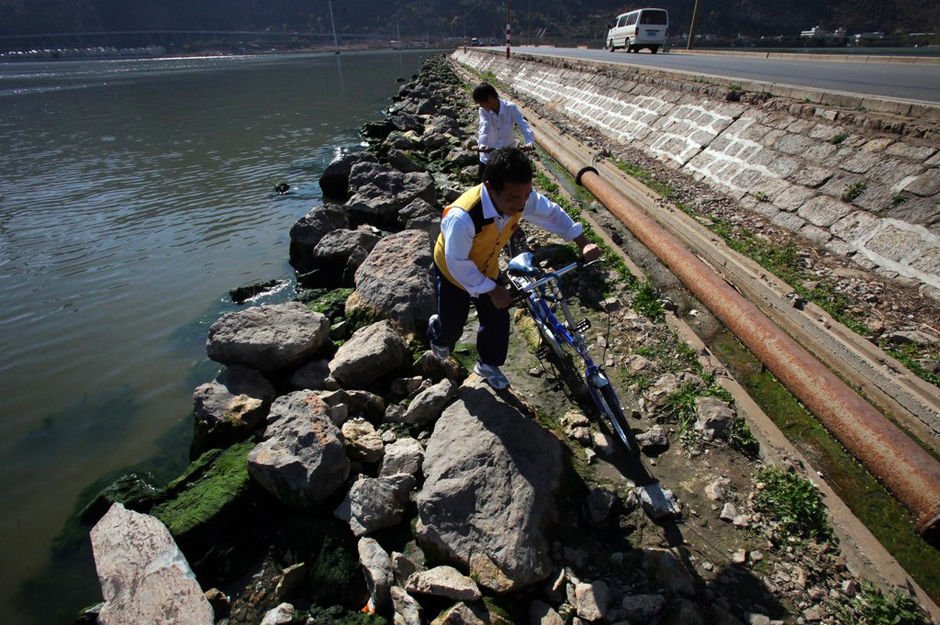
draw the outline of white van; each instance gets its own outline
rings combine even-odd
[[[637,52],[642,48],[648,48],[654,55],[665,43],[666,31],[668,27],[668,13],[665,9],[657,8],[644,8],[631,11],[617,16],[616,21],[609,25],[606,41],[607,50],[613,51],[617,48],[623,48],[628,52]]]

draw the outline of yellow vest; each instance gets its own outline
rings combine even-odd
[[[496,279],[499,273],[498,257],[516,229],[521,218],[521,212],[511,217],[501,232],[497,227],[493,218],[484,218],[482,199],[482,184],[471,188],[463,194],[451,205],[444,209],[444,217],[450,209],[465,210],[473,219],[475,234],[469,257],[483,274],[492,279]],[[447,267],[445,257],[445,246],[443,234],[438,237],[434,250],[434,260],[437,267],[448,280],[457,286],[463,288],[453,277]]]

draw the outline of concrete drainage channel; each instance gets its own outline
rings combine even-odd
[[[771,322],[725,283],[726,278],[708,271],[704,264],[653,223],[654,233],[639,236],[650,246],[684,257],[681,263],[702,265],[682,278],[729,325],[738,326],[736,334],[788,385],[855,454],[916,514],[919,532],[935,536],[940,510],[940,464],[876,411],[774,324],[782,326],[798,340],[844,364],[836,369],[843,378],[864,389],[874,404],[937,452],[936,433],[940,407],[935,389],[813,307],[807,309],[815,318],[808,324],[785,298],[786,285],[755,271],[753,263],[708,243],[715,237],[688,223],[677,229],[684,243],[715,265],[775,321]],[[616,212],[622,211],[626,195],[648,208],[653,206],[653,195],[624,180],[613,168],[600,167],[606,180],[591,166],[593,152],[559,136],[551,126],[527,110],[527,116],[536,128],[540,144],[570,174],[589,179],[579,180]],[[909,576],[827,483],[820,484],[843,544],[852,546],[858,563],[890,582],[904,584]],[[799,458],[809,470],[812,465],[737,382],[730,378],[720,382],[732,395],[759,438],[767,459]],[[704,344],[686,322],[670,316],[669,322],[696,351],[708,354]],[[940,610],[920,587],[916,588],[919,599],[935,620],[940,616]],[[622,254],[636,276],[644,273],[609,238],[608,245]],[[667,220],[692,222],[674,208]],[[631,212],[632,222],[649,219],[643,214]],[[594,228],[603,238],[604,227],[595,221]],[[667,258],[671,267],[678,263],[674,255]],[[737,305],[727,308],[730,299],[739,300]]]

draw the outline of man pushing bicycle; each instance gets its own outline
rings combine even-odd
[[[498,284],[499,268],[498,258],[522,218],[577,245],[585,262],[601,257],[602,251],[582,234],[582,225],[577,223],[557,204],[532,189],[533,171],[531,163],[520,148],[502,148],[491,153],[483,177],[483,183],[469,189],[444,211],[440,234],[435,245],[432,271],[436,289],[437,311],[429,320],[428,335],[433,353],[439,358],[447,358],[462,333],[472,303],[477,310],[479,321],[477,340],[478,360],[473,370],[497,390],[506,389],[510,383],[500,370],[507,357],[510,321],[508,309],[513,298],[506,288]]]

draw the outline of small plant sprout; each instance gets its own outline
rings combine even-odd
[[[867,188],[867,184],[864,182],[856,182],[847,186],[843,192],[841,198],[845,202],[851,202],[858,198]]]

